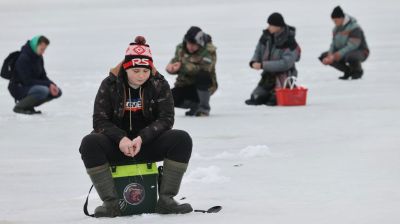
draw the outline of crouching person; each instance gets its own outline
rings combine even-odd
[[[250,62],[250,68],[257,70],[262,70],[261,79],[251,95],[250,99],[249,99],[244,102],[248,105],[258,105],[265,104],[271,106],[275,106],[277,103],[275,89],[281,87],[288,76],[297,76],[297,71],[294,63],[300,60],[300,48],[295,39],[295,28],[291,26],[286,25],[282,15],[278,13],[274,13],[269,16],[267,21],[269,25],[267,29],[263,31],[263,33],[257,44],[255,52]]]
[[[12,96],[14,97],[16,104],[13,111],[17,113],[28,114],[37,114],[42,112],[34,110],[34,108],[46,102],[61,96],[61,89],[53,82],[48,78],[44,66],[43,55],[50,42],[45,36],[36,36],[27,42],[22,48],[19,56],[15,63],[15,71],[10,80],[8,88]]]
[[[166,71],[170,74],[177,75],[175,86],[172,90],[175,106],[179,108],[190,109],[186,112],[186,116],[209,116],[210,110],[210,96],[216,91],[218,86],[217,82],[215,69],[216,61],[216,48],[212,43],[211,36],[205,33],[199,28],[199,27],[193,26],[187,31],[184,37],[183,43],[179,44],[176,48],[175,56],[167,66]]]
[[[346,80],[350,78],[353,79],[360,79],[363,75],[363,70],[361,64],[363,62],[369,57],[369,49],[363,31],[356,21],[356,19],[344,13],[340,6],[336,6],[332,12],[331,17],[335,25],[331,46],[328,52],[324,52],[318,59],[325,65],[329,65],[344,73],[338,79]]]
[[[143,37],[139,36],[127,49],[124,61],[111,71],[109,76],[103,80],[96,96],[94,107],[93,121],[94,131],[83,139],[79,150],[88,174],[104,204],[95,209],[95,217],[114,217],[121,214],[118,203],[119,199],[117,195],[109,164],[113,162],[120,162],[126,160],[132,160],[132,156],[138,161],[149,162],[164,161],[164,170],[157,203],[156,212],[161,214],[180,213],[188,213],[192,211],[191,204],[179,204],[172,198],[178,194],[183,176],[187,168],[192,148],[192,139],[185,131],[171,129],[174,122],[174,108],[172,95],[168,83],[162,75],[158,73],[154,67],[150,49]]]

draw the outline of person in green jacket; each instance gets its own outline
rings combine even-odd
[[[175,55],[167,66],[166,71],[172,75],[178,75],[172,92],[175,107],[189,109],[186,113],[186,116],[209,116],[210,110],[210,97],[218,88],[215,69],[216,61],[216,47],[213,45],[211,36],[202,31],[199,27],[193,26],[185,34],[183,42],[176,47]]]
[[[329,65],[344,73],[345,74],[338,79],[346,80],[350,78],[353,79],[360,79],[363,75],[363,70],[361,64],[363,62],[368,58],[370,52],[363,31],[356,21],[356,19],[344,13],[340,6],[336,6],[330,16],[335,24],[333,31],[333,39],[329,51],[323,53],[318,59],[325,65]]]

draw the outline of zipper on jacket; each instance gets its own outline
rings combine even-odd
[[[130,127],[130,131],[132,131],[132,119],[131,115],[132,111],[130,108],[129,113]],[[132,99],[131,95],[130,88],[128,88],[129,96],[129,98],[130,102],[129,100],[130,104]]]
[[[143,90],[141,85],[139,88],[139,94],[142,106],[142,114],[145,115],[145,113],[144,110],[145,112],[144,99],[143,101],[144,97],[144,88]]]

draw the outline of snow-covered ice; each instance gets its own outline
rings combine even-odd
[[[265,145],[257,145],[253,146],[251,145],[242,149],[238,152],[234,153],[235,152],[230,152],[224,151],[211,156],[205,156],[201,155],[198,153],[193,153],[192,158],[199,160],[231,160],[246,159],[258,157],[262,157],[269,156],[273,157],[290,156],[290,155],[285,154],[281,153],[277,153],[271,152],[271,150]]]
[[[220,167],[215,166],[212,166],[208,167],[199,167],[187,173],[187,175],[184,181],[182,182],[187,183],[192,182],[211,183],[223,183],[229,181],[229,178],[220,175],[221,171]]]
[[[339,1],[251,0],[246,1],[232,0],[211,1],[177,0],[166,1],[154,0],[141,1],[71,0],[0,0],[0,56],[1,60],[35,34],[44,34],[50,38],[51,44],[45,56],[45,64],[48,74],[64,90],[62,98],[42,106],[43,115],[33,117],[13,114],[13,101],[7,90],[7,81],[0,80],[0,224],[29,223],[248,223],[389,224],[400,223],[400,122],[398,118],[400,110],[400,66],[398,62],[400,51],[399,0],[372,1],[368,0]],[[85,172],[78,150],[82,137],[91,131],[93,103],[98,86],[110,68],[120,61],[128,44],[137,34],[146,36],[152,50],[156,66],[162,71],[174,53],[175,48],[190,25],[198,25],[211,34],[218,49],[217,72],[220,88],[212,98],[212,117],[195,119],[184,117],[184,110],[176,110],[176,128],[186,130],[192,135],[194,144],[192,159],[178,199],[185,197],[195,208],[204,209],[218,204],[224,207],[219,214],[159,215],[146,215],[97,220],[84,216],[82,206],[91,183]],[[309,88],[308,106],[304,107],[248,107],[243,103],[259,79],[259,74],[247,66],[268,15],[275,11],[282,12],[287,23],[297,27],[297,39],[302,48],[302,58],[298,66],[300,83]],[[339,3],[346,12],[356,17],[365,31],[371,51],[370,59],[364,64],[365,76],[362,80],[345,82],[338,80],[339,73],[316,60],[321,52],[328,49],[333,25],[330,19],[331,10]],[[98,197],[92,193],[90,205],[91,212],[99,202]],[[173,85],[174,77],[167,76],[169,83]]]

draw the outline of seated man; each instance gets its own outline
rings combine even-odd
[[[361,78],[363,74],[363,70],[360,63],[365,61],[369,55],[369,51],[363,31],[357,23],[356,19],[344,13],[340,6],[336,6],[332,13],[331,17],[336,26],[333,30],[333,37],[331,46],[328,52],[324,52],[318,59],[325,65],[329,65],[344,73],[345,74],[338,79],[346,80],[350,78],[353,79],[357,79]]]
[[[36,114],[42,112],[34,110],[34,107],[38,106],[45,102],[61,96],[61,91],[47,76],[44,68],[43,55],[50,42],[45,36],[36,36],[25,44],[22,48],[19,56],[15,64],[15,71],[10,81],[8,88],[12,96],[15,98],[16,104],[13,111],[17,113],[28,114]]]
[[[192,26],[187,32],[182,43],[177,46],[175,56],[167,66],[166,71],[170,74],[177,75],[175,86],[172,91],[175,107],[189,109],[186,113],[186,116],[209,116],[210,108],[209,101],[212,94],[216,91],[218,86],[216,78],[215,68],[216,60],[216,48],[212,43],[211,36],[205,33],[198,27]]]
[[[295,62],[299,61],[300,57],[300,48],[295,39],[295,28],[291,26],[286,25],[282,15],[278,13],[274,13],[269,16],[267,21],[269,25],[263,32],[260,39],[257,44],[255,52],[250,62],[250,67],[256,70],[262,70],[262,77],[257,86],[253,91],[250,98],[244,102],[248,105],[260,105],[265,104],[269,106],[273,106],[277,105],[275,89],[281,87],[289,76],[297,76],[297,71],[295,67]]]

